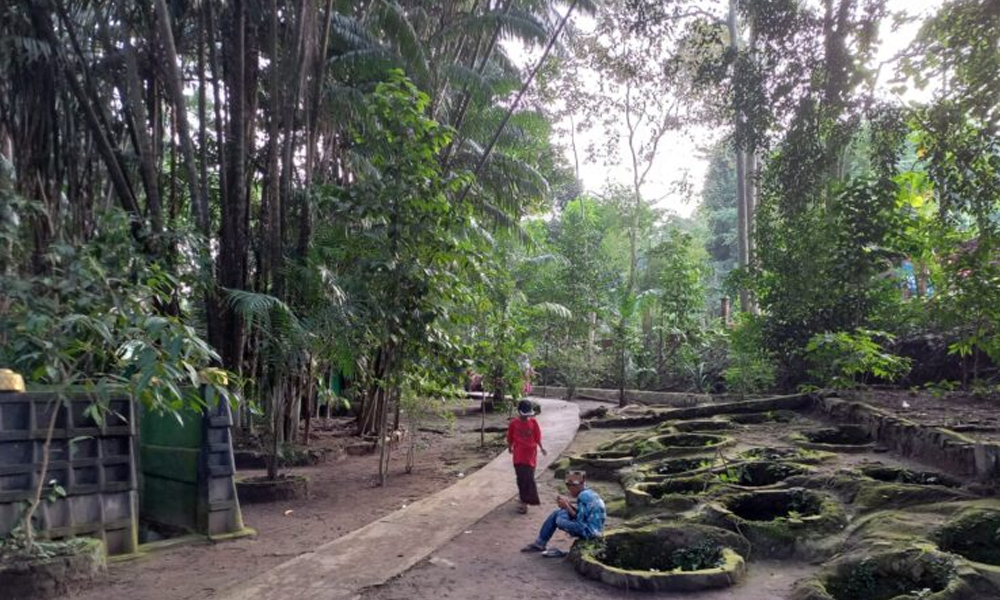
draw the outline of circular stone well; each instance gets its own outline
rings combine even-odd
[[[708,523],[740,531],[764,556],[779,557],[788,556],[802,548],[801,543],[808,539],[839,531],[847,523],[844,511],[836,501],[828,495],[800,488],[761,490],[727,495],[708,505],[704,517]]]
[[[860,425],[848,424],[804,431],[794,436],[795,441],[800,445],[807,448],[837,452],[865,452],[871,450],[875,444],[865,428]]]
[[[758,447],[747,450],[739,454],[741,458],[753,461],[792,461],[805,464],[813,464],[818,463],[833,457],[833,454],[796,447],[786,446],[778,447]]]
[[[777,411],[737,414],[729,415],[728,418],[735,423],[748,425],[770,423],[785,423],[790,422],[798,416],[795,412],[786,410],[777,410]]]
[[[678,511],[687,510],[697,505],[700,498],[709,491],[714,482],[710,477],[696,476],[694,477],[675,477],[656,482],[642,482],[626,488],[625,493],[626,504],[630,507],[655,507]]]
[[[607,442],[602,443],[596,447],[596,451],[601,452],[623,450],[630,450],[636,441],[637,442],[650,436],[649,432],[632,432],[617,437]]]
[[[914,600],[922,598],[937,600],[947,600],[967,597],[968,590],[958,574],[954,561],[945,555],[922,548],[914,548],[905,551],[884,553],[862,558],[855,558],[843,561],[819,576],[799,583],[792,595],[793,600]]]
[[[627,450],[604,450],[575,455],[569,458],[568,470],[584,470],[589,478],[607,480],[613,480],[617,478],[617,471],[632,464],[633,460],[631,452]]]
[[[701,420],[679,421],[672,424],[673,428],[679,432],[701,432],[730,430],[736,426],[731,421],[714,419],[703,419]]]
[[[734,444],[734,440],[727,436],[692,433],[672,433],[668,434],[658,435],[636,443],[632,452],[641,459],[649,460],[655,458],[673,456],[680,456],[716,450]]]
[[[715,477],[719,482],[738,487],[757,488],[780,485],[789,477],[807,474],[812,469],[802,466],[787,462],[755,461],[727,465],[724,469],[718,469],[714,471]]]
[[[749,550],[746,540],[736,534],[714,527],[683,523],[654,524],[641,529],[609,531],[603,538],[575,542],[569,557],[578,571],[585,576],[622,589],[648,591],[693,591],[728,587],[742,580],[746,574],[745,556]]]
[[[962,556],[972,561],[996,566],[1000,566],[1000,511],[987,509],[974,508],[966,510],[940,528],[936,533],[936,539],[941,550]]]
[[[645,464],[643,470],[647,478],[682,476],[694,474],[696,472],[708,469],[718,464],[718,459],[713,456],[694,456],[687,457],[667,459]]]
[[[933,485],[947,487],[960,487],[963,483],[948,476],[938,473],[926,471],[917,471],[885,465],[881,463],[869,463],[860,466],[859,470],[867,477],[884,482],[917,485]]]

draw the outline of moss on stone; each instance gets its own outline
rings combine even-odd
[[[791,461],[804,464],[817,464],[835,458],[835,453],[813,450],[789,446],[779,446],[777,447],[764,447],[752,448],[738,454],[741,458],[749,460],[784,461]]]
[[[679,421],[673,423],[673,429],[679,432],[685,433],[690,432],[699,432],[722,431],[734,429],[735,425],[732,421],[717,419],[695,419],[697,420]]]
[[[629,510],[624,497],[619,499],[611,500],[605,502],[606,514],[611,517],[620,518],[627,518],[629,514]]]
[[[665,457],[682,456],[712,451],[735,444],[735,440],[728,436],[708,434],[682,433],[658,435],[636,443],[632,451],[639,461],[647,461]]]
[[[719,483],[741,488],[758,488],[783,485],[789,477],[806,475],[813,470],[809,467],[789,462],[750,461],[728,464],[723,468],[713,469],[713,475]]]
[[[862,510],[867,511],[883,507],[892,507],[896,508],[918,504],[936,503],[971,498],[972,496],[959,490],[935,486],[917,485],[898,483],[864,482],[853,499],[853,503]]]
[[[642,527],[611,530],[601,539],[578,541],[573,547],[570,558],[577,570],[586,576],[623,589],[651,591],[690,591],[730,586],[745,577],[746,568],[744,558],[749,549],[746,540],[735,534],[716,528],[684,523],[658,523]]]
[[[949,521],[935,533],[936,540],[942,550],[960,555],[970,560],[1000,567],[1000,510],[969,509],[963,511],[955,518]]]
[[[953,558],[926,548],[912,548],[900,551],[882,553],[866,556],[849,556],[831,565],[817,576],[797,584],[792,596],[794,600],[957,600],[968,598],[986,598],[977,593],[962,577],[970,572],[963,571]]]
[[[789,437],[791,441],[802,447],[814,450],[851,453],[866,452],[875,446],[874,441],[862,425],[844,424],[830,427],[808,430],[793,434]]]
[[[764,556],[785,557],[800,549],[805,549],[800,542],[838,532],[843,529],[847,521],[842,507],[831,497],[825,494],[799,488],[783,490],[766,490],[725,495],[715,502],[709,504],[702,518],[709,523],[741,532]]]
[[[796,419],[799,415],[793,411],[783,410],[771,411],[752,413],[730,415],[728,418],[735,423],[748,425],[770,423],[787,423]]]
[[[865,476],[882,482],[918,485],[930,485],[955,488],[963,484],[959,481],[946,475],[937,472],[913,470],[900,467],[889,466],[879,462],[874,462],[861,465],[857,468]]]
[[[654,482],[642,482],[625,489],[625,495],[626,501],[629,507],[653,507],[675,511],[683,511],[695,507],[707,493],[717,484],[712,477],[705,476],[694,476],[690,477],[676,477]]]

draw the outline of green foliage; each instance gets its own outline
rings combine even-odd
[[[190,307],[178,300],[178,290],[187,284],[156,263],[147,261],[128,236],[128,221],[120,212],[112,211],[101,220],[102,228],[91,242],[80,246],[53,244],[43,258],[47,271],[33,276],[0,276],[0,284],[6,300],[0,313],[0,362],[20,371],[31,382],[63,388],[79,384],[98,392],[98,398],[106,398],[111,387],[124,386],[150,410],[177,413],[188,408],[200,408],[203,404],[198,373],[218,361],[218,355],[188,322]],[[233,399],[227,388],[216,381],[209,386],[213,394],[228,401]],[[99,416],[100,400],[92,412]]]
[[[759,393],[773,388],[776,380],[776,370],[773,354],[764,346],[763,319],[742,313],[737,317],[737,322],[730,334],[729,355],[728,360],[729,364],[724,373],[727,389],[731,392],[737,392],[742,395]]]
[[[130,235],[128,218],[113,209],[104,215],[93,238],[86,244],[52,243],[39,261],[45,268],[36,274],[0,274],[0,362],[22,373],[31,384],[49,386],[54,395],[51,408],[55,412],[73,392],[89,391],[93,400],[84,413],[99,423],[104,418],[112,390],[123,390],[150,410],[174,415],[179,421],[183,412],[235,399],[228,388],[226,373],[210,369],[220,358],[190,323],[190,307],[179,300],[179,290],[191,283],[179,279],[158,263],[149,261]],[[66,493],[56,483],[44,488],[46,473],[42,472],[34,500],[29,501],[19,535],[10,542],[29,555],[48,552],[43,545],[40,550],[33,541],[32,515],[40,503]],[[20,252],[18,235],[6,238],[11,255]]]
[[[710,540],[703,540],[689,547],[676,549],[670,556],[675,569],[683,572],[688,571],[695,571],[719,567],[722,563],[723,559],[721,547],[716,543]]]
[[[442,332],[434,326],[464,291],[452,268],[468,260],[471,247],[461,236],[471,217],[470,207],[456,204],[447,197],[464,186],[467,177],[444,175],[435,156],[452,139],[449,130],[424,116],[429,98],[418,90],[397,70],[371,94],[366,108],[370,127],[365,131],[355,131],[356,150],[379,174],[363,177],[353,185],[325,190],[326,199],[335,217],[321,234],[324,241],[313,259],[334,276],[352,302],[352,310],[346,317],[357,349],[363,352],[380,347],[391,353],[409,346],[420,348],[441,340]],[[416,354],[405,352],[408,360]]]
[[[809,342],[806,347],[807,358],[813,367],[810,371],[810,375],[823,385],[835,387],[853,387],[867,383],[870,376],[885,381],[894,381],[906,375],[911,367],[911,359],[894,355],[884,349],[883,344],[894,339],[890,334],[859,328],[852,333],[842,332],[817,334]],[[881,344],[878,340],[885,340]]]

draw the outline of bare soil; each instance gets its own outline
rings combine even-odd
[[[217,593],[333,539],[369,523],[452,484],[487,463],[503,449],[502,434],[486,434],[488,448],[479,447],[479,414],[459,416],[454,422],[437,421],[424,424],[416,433],[417,455],[413,472],[405,473],[405,453],[410,441],[406,438],[398,444],[393,455],[388,482],[385,487],[376,487],[377,455],[354,456],[338,451],[345,446],[358,443],[358,439],[346,435],[346,421],[335,421],[314,430],[311,446],[328,449],[331,459],[318,465],[284,470],[310,477],[310,499],[242,506],[244,524],[257,530],[257,536],[215,544],[199,543],[155,551],[137,559],[110,564],[107,580],[71,597],[80,600],[106,600],[109,596],[133,600],[180,600],[210,598]],[[508,421],[505,414],[492,414],[487,416],[487,426],[502,427]],[[240,476],[261,475],[263,471],[240,471]]]
[[[867,390],[860,395],[860,400],[921,424],[929,426],[946,428],[960,433],[978,441],[1000,441],[1000,398],[993,396],[979,396],[965,392],[935,392],[924,390],[917,391],[895,390]]]

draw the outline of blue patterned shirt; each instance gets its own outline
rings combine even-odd
[[[604,501],[597,493],[590,489],[585,489],[577,496],[576,519],[577,523],[583,525],[585,534],[584,537],[588,539],[601,536],[603,532],[606,515],[606,509]]]

